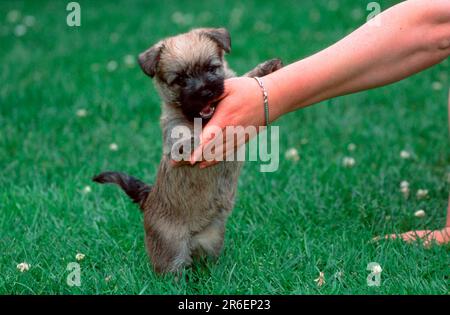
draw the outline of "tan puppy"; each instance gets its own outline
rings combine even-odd
[[[181,125],[193,130],[193,120],[198,117],[206,121],[214,114],[215,100],[224,92],[224,80],[236,75],[229,69],[223,55],[231,50],[231,43],[228,30],[222,29],[195,29],[189,32],[162,40],[140,55],[139,62],[144,72],[154,79],[155,84],[163,101],[161,124],[163,131],[164,152],[159,168],[155,184],[151,187],[130,176],[115,172],[106,172],[94,177],[94,181],[101,183],[114,183],[119,185],[143,211],[146,237],[146,246],[154,268],[158,272],[174,272],[191,263],[192,257],[207,254],[213,256],[219,255],[223,245],[226,221],[233,208],[238,177],[242,162],[223,162],[204,170],[190,166],[172,167],[170,153],[175,141],[170,136],[172,129]],[[281,60],[274,59],[261,64],[246,75],[251,76],[263,76],[282,67]]]

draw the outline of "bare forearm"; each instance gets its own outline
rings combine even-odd
[[[310,57],[290,65],[266,77],[271,105],[272,118],[275,119],[285,113],[303,107],[337,96],[356,92],[388,84],[402,79],[441,61],[450,55],[450,0],[436,0],[432,1],[410,0],[395,6],[379,15],[380,26],[368,23],[332,46]]]

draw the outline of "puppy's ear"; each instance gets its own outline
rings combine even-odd
[[[138,61],[144,73],[153,78],[156,73],[157,67],[163,47],[164,47],[163,42],[158,42],[158,43],[151,47],[145,51],[143,53],[139,54]]]
[[[203,30],[204,34],[214,41],[228,54],[231,50],[231,40],[230,35],[227,29],[223,28],[208,28],[210,29],[205,29]]]

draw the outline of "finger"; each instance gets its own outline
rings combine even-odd
[[[201,169],[212,166],[222,161],[227,161],[229,156],[230,158],[235,152],[235,144],[232,142],[212,141],[204,146],[205,152],[211,152],[212,147],[214,147],[214,153],[212,157],[208,156],[204,156],[205,160],[200,163],[199,166]]]
[[[203,156],[203,146],[200,144],[194,151],[191,155],[190,160],[190,164],[193,165],[198,162],[202,160]]]
[[[212,121],[210,121],[205,127],[200,135],[200,143],[199,145],[194,151],[191,155],[190,162],[192,165],[196,163],[203,160],[203,153],[206,147],[211,145],[215,140],[216,139],[216,135],[218,132],[222,132],[222,129],[216,125],[211,125]]]
[[[176,161],[172,159],[170,161],[170,165],[173,167],[179,167],[185,165],[190,165],[190,161],[180,160],[182,161]]]
[[[224,92],[219,96],[215,99],[212,101],[217,102],[216,108],[217,107],[218,107],[222,101],[224,99],[228,96],[230,92],[229,89],[226,88],[226,85],[224,88]]]
[[[406,232],[408,233],[396,234],[390,234],[385,236],[384,238],[386,239],[395,240],[400,238],[402,240],[406,242],[411,242],[413,239],[411,235],[411,232]]]
[[[223,145],[222,138],[215,138],[210,141],[207,144],[203,145],[203,161],[209,162],[216,161],[222,161],[223,159],[223,154],[222,156],[223,149]]]
[[[237,78],[231,78],[226,80],[225,79],[224,88],[224,92],[218,98],[218,103],[216,106],[216,113],[208,123],[203,129],[200,135],[200,143],[198,147],[194,151],[191,155],[190,162],[192,165],[202,160],[203,158],[203,154],[205,146],[209,144],[214,137],[213,136],[214,131],[218,129],[223,131],[225,127],[221,127],[222,123],[218,120],[220,116],[217,116],[217,108],[220,107],[223,101],[226,97],[230,95],[231,91],[231,83]]]
[[[213,161],[206,161],[202,162],[199,164],[199,168],[202,169],[209,167],[210,167],[219,163],[219,161],[215,161],[215,160]]]
[[[228,151],[222,152],[224,146],[219,146],[217,147],[216,156],[219,157],[220,155],[225,162],[227,161],[227,157],[233,155],[234,153],[234,148],[233,148]],[[199,164],[199,168],[202,169],[218,164],[222,160],[218,160],[214,159],[216,160],[204,161],[203,161]]]
[[[190,164],[192,165],[203,160],[203,154],[204,146],[208,144],[208,141],[204,140],[203,131],[201,135],[200,133],[200,142],[197,148],[196,147],[190,157]]]
[[[380,241],[381,239],[381,237],[379,236],[375,236],[377,237],[373,237],[370,241],[372,243],[376,243]],[[386,236],[385,237],[386,239]]]
[[[398,239],[399,237],[404,241],[410,243],[408,242],[413,242],[422,239],[426,238],[430,234],[430,230],[421,230],[419,231],[410,231],[405,233],[399,234],[393,234],[387,235],[386,234],[385,239]]]
[[[404,241],[408,242],[412,242],[422,240],[428,238],[429,234],[430,236],[431,231],[427,230],[422,230],[424,231],[412,231],[402,234],[402,237]]]
[[[398,235],[396,234],[388,234],[390,235],[386,235],[385,234],[384,239],[393,239],[391,240],[397,239]]]
[[[216,106],[216,107],[220,105],[221,101],[229,95],[231,91],[230,84],[235,78],[231,78],[224,81],[224,90],[222,94],[212,101],[219,103]]]

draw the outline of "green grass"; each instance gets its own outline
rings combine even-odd
[[[292,147],[298,148],[301,158],[297,164],[282,157],[279,170],[274,173],[259,173],[259,163],[247,163],[240,178],[236,206],[228,224],[225,248],[219,260],[187,269],[190,281],[174,281],[172,276],[158,277],[152,271],[144,249],[142,217],[119,189],[91,184],[90,177],[102,170],[121,170],[150,182],[154,179],[161,153],[161,136],[158,119],[160,112],[159,99],[150,81],[137,66],[127,67],[122,60],[126,54],[136,55],[161,38],[199,26],[226,26],[232,34],[233,50],[227,61],[241,74],[260,61],[277,56],[290,63],[328,46],[364,22],[366,1],[354,1],[215,1],[165,2],[129,1],[87,1],[81,1],[82,27],[70,29],[66,24],[65,1],[0,1],[0,8],[0,252],[0,293],[5,294],[232,294],[448,294],[449,246],[425,248],[400,242],[371,243],[370,239],[376,235],[443,226],[449,186],[446,180],[450,164],[446,103],[450,69],[449,60],[420,74],[391,86],[328,101],[284,117],[277,122],[281,133],[281,153]],[[8,22],[6,16],[13,9],[36,18],[36,24],[22,37],[14,36],[14,29],[19,22]],[[68,287],[66,265],[74,260],[77,252],[83,253],[81,287]],[[413,195],[418,188],[430,189],[430,199],[404,199],[399,191],[399,182],[410,181]],[[366,265],[377,261],[383,268],[381,287],[368,287]],[[341,161],[344,156],[353,156],[358,162],[353,169],[342,168]],[[32,265],[28,272],[20,273],[15,266],[24,260]],[[326,284],[319,288],[314,281],[321,270],[325,273]],[[400,160],[399,153],[404,148],[414,153],[411,160]],[[109,73],[105,67],[110,60],[118,61],[118,70]],[[173,23],[174,12],[183,13],[186,24]],[[415,218],[413,212],[425,208],[426,218]],[[83,107],[89,114],[83,118],[77,117],[75,112]],[[432,82],[442,82],[442,90],[432,90]],[[118,143],[119,151],[109,151],[109,143]],[[349,142],[358,145],[355,152],[347,152]],[[82,193],[85,185],[91,185],[92,193]],[[383,10],[396,2],[382,1]],[[340,279],[333,277],[336,272],[342,272]]]

